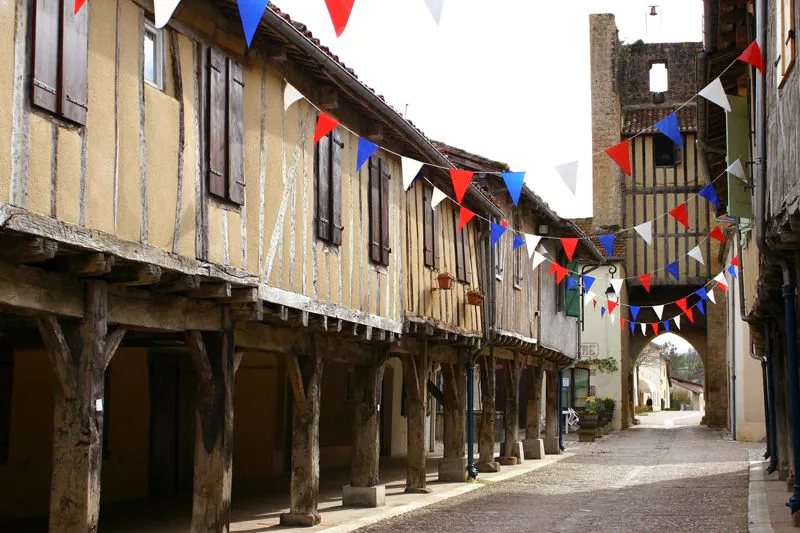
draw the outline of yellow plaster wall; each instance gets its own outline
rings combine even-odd
[[[16,6],[18,2],[11,0],[6,0],[0,4],[0,57],[4,58],[5,68],[0,69],[0,147],[4,148],[0,150],[0,201],[8,201],[11,175],[11,148],[14,73],[14,62],[9,58],[14,58],[17,13]]]
[[[80,164],[81,142],[80,134],[70,129],[58,128],[57,170],[57,189],[56,193],[57,209],[57,215],[59,219],[70,223],[77,224],[80,218],[80,203],[81,199],[80,188]]]
[[[52,142],[54,125],[48,120],[36,114],[30,114],[30,145],[38,148],[29,155],[29,199],[28,208],[32,211],[40,214],[51,215],[52,162],[52,158],[47,156],[52,152]]]

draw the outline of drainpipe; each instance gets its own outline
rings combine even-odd
[[[769,329],[766,325],[764,329],[765,355],[767,369],[766,376],[767,387],[766,387],[768,402],[768,420],[769,430],[768,435],[769,441],[770,461],[766,471],[771,474],[777,470],[778,466],[777,427],[775,408],[774,373],[774,368],[772,346],[772,340]]]
[[[800,387],[798,374],[797,359],[796,285],[790,262],[785,256],[770,249],[765,239],[767,172],[766,162],[767,152],[766,123],[766,77],[758,72],[756,87],[756,156],[754,165],[757,169],[756,190],[757,203],[756,222],[756,239],[759,250],[766,259],[780,266],[783,276],[782,292],[784,300],[784,308],[786,331],[786,349],[788,373],[793,462],[795,466],[795,481],[794,492],[786,504],[793,512],[800,510],[800,477],[796,474],[800,466]],[[761,50],[768,51],[767,29],[768,17],[766,0],[756,0],[756,26],[758,33],[758,39]]]
[[[769,402],[767,380],[767,362],[766,355],[760,357],[751,352],[751,357],[760,361],[762,372],[762,386],[764,402],[764,415],[766,440],[767,447],[763,457],[765,459],[770,458],[772,453],[771,430],[770,425]]]
[[[731,325],[731,378],[732,382],[731,389],[732,415],[731,420],[732,440],[737,441],[736,423],[737,425],[736,416],[737,412],[736,407],[736,358],[736,325],[734,321]],[[731,316],[735,315],[736,305],[736,291],[731,289]]]

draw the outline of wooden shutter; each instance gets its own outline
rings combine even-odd
[[[343,229],[342,220],[342,168],[344,145],[342,137],[341,128],[335,128],[332,133],[331,144],[330,177],[331,221],[331,243],[335,245],[341,245]]]
[[[316,146],[315,159],[315,176],[317,196],[316,216],[317,218],[317,237],[322,240],[331,241],[330,184],[331,153],[332,135],[330,134],[320,139]]]
[[[226,194],[226,159],[225,155],[226,137],[226,58],[220,53],[212,48],[208,48],[208,73],[207,98],[208,102],[207,125],[208,167],[208,184],[210,194],[224,198]]]
[[[454,242],[454,245],[456,261],[456,278],[461,281],[466,281],[466,275],[465,271],[463,250],[464,246],[463,239],[463,231],[457,230],[457,217],[456,210],[454,207],[453,212]]]
[[[58,110],[58,102],[57,91],[60,32],[61,0],[36,0],[34,20],[34,46],[32,104],[54,113]]]
[[[88,107],[88,17],[89,9],[81,9],[76,15],[68,1],[64,1],[61,53],[61,65],[59,111],[64,118],[81,125],[86,125]]]
[[[381,230],[381,264],[389,266],[389,256],[391,251],[390,240],[390,224],[389,215],[390,193],[390,184],[391,176],[389,163],[379,159],[381,171],[381,178],[380,182],[381,186],[380,200],[381,206],[380,222]]]
[[[434,213],[431,206],[433,189],[431,185],[425,184],[423,188],[423,237],[424,259],[424,264],[429,267],[435,267],[435,250]]]
[[[463,244],[462,248],[463,252],[463,261],[465,272],[465,276],[464,281],[468,283],[472,283],[471,258],[471,247],[470,234],[467,226],[465,226],[461,231]]]
[[[380,201],[381,197],[381,181],[380,158],[373,156],[369,161],[369,234],[369,253],[370,259],[374,262],[380,263],[382,258],[381,245],[381,205]]]
[[[232,202],[242,206],[245,200],[244,146],[244,131],[243,94],[244,82],[241,66],[229,59],[228,64],[228,171],[228,199]]]

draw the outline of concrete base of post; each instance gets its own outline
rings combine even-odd
[[[467,457],[460,458],[456,457],[454,458],[445,458],[440,461],[438,465],[438,481],[458,482],[462,482],[466,481],[467,474],[466,470],[467,466]]]
[[[492,462],[488,463],[479,463],[475,465],[476,469],[480,472],[485,473],[490,473],[499,472],[501,468],[499,462]]]
[[[545,452],[543,439],[526,439],[522,441],[523,447],[524,455],[526,459],[540,459],[544,458]]]
[[[558,437],[546,437],[543,439],[544,445],[545,453],[549,455],[557,455],[562,453],[559,445],[559,441]]]
[[[343,487],[343,492],[342,505],[348,507],[364,507],[373,508],[385,506],[385,485],[370,487],[355,487],[347,485]]]
[[[518,464],[524,463],[525,455],[522,441],[516,441],[518,442],[513,442],[509,447],[508,443],[503,442],[502,448],[506,456],[510,457],[514,457],[518,459]]]
[[[285,513],[280,515],[280,526],[303,527],[312,527],[321,523],[321,516],[317,513],[306,514],[304,513]]]

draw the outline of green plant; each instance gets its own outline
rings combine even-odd
[[[601,400],[603,403],[606,411],[613,412],[615,408],[615,403],[616,403],[614,399],[609,397],[603,397]]]
[[[604,408],[604,404],[594,396],[590,396],[586,398],[584,412],[588,414],[595,414],[601,412]]]
[[[607,357],[605,358],[590,358],[580,359],[582,364],[596,367],[599,372],[607,374],[615,372],[619,370],[617,361],[612,357]]]

